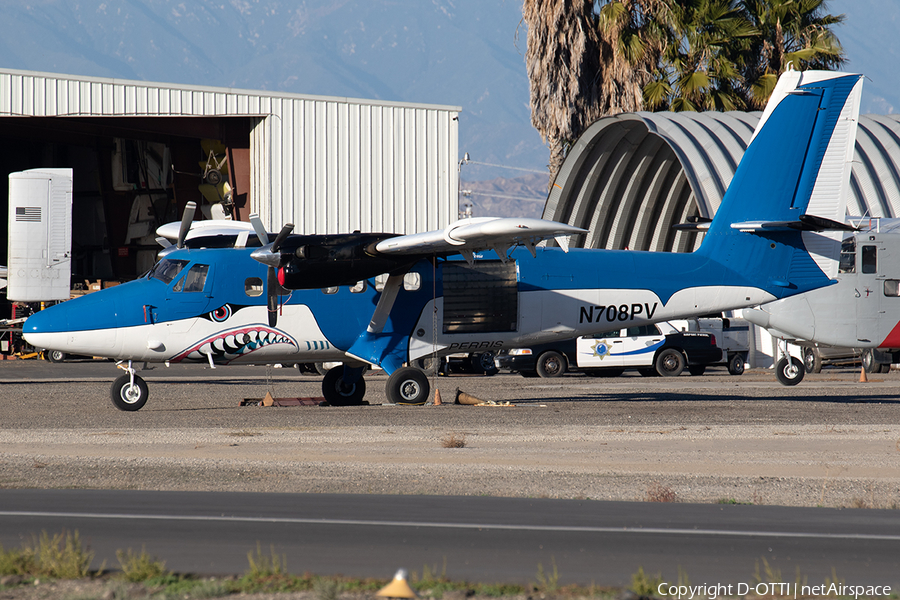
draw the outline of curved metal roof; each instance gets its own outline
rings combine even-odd
[[[542,217],[589,229],[589,233],[570,240],[574,247],[668,251],[693,251],[703,238],[698,233],[673,230],[672,225],[685,222],[689,216],[713,217],[761,116],[760,112],[649,113],[639,112],[605,117],[592,124],[575,143],[564,161],[546,201]],[[851,178],[852,195],[848,202],[848,214],[856,216],[900,217],[900,115],[862,115],[860,119]]]

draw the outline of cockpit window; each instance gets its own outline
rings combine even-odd
[[[148,276],[162,281],[168,285],[181,271],[190,261],[185,260],[171,259],[162,259],[150,271]]]
[[[202,292],[204,288],[209,266],[204,264],[193,264],[188,272],[176,285],[173,290],[177,292],[183,291],[186,292]]]

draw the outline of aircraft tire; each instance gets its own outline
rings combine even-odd
[[[686,362],[683,354],[678,350],[674,348],[667,348],[658,353],[655,363],[656,370],[661,376],[668,377],[677,377],[683,372]]]
[[[64,351],[58,350],[47,350],[45,354],[48,361],[52,363],[61,363],[66,361],[68,357]]]
[[[385,389],[385,393],[389,403],[401,405],[423,405],[427,402],[430,392],[430,386],[427,376],[420,369],[413,367],[402,367],[389,376]]]
[[[539,376],[543,378],[550,378],[562,376],[566,371],[566,359],[559,353],[551,350],[543,353],[538,359],[536,365],[536,370]]]
[[[365,379],[361,376],[354,384],[346,384],[343,380],[344,365],[340,365],[329,370],[325,373],[322,383],[322,393],[329,405],[336,406],[349,406],[362,404],[366,389]]]
[[[798,385],[803,378],[805,373],[805,366],[800,360],[794,357],[790,357],[790,364],[787,358],[783,358],[778,361],[775,368],[775,373],[779,382],[786,386]]]
[[[144,380],[138,376],[134,376],[134,385],[131,385],[131,379],[129,375],[125,374],[116,379],[111,386],[111,398],[112,402],[119,410],[126,411],[135,411],[139,410],[146,404],[149,394],[148,386]]]

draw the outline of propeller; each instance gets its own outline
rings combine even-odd
[[[180,249],[184,247],[186,237],[189,231],[196,210],[197,204],[193,201],[186,202],[186,206],[182,216],[176,247]]]
[[[268,234],[257,214],[250,215],[250,221],[263,247],[252,252],[250,257],[268,266],[267,277],[267,298],[268,322],[270,327],[275,327],[277,323],[278,303],[278,294],[280,287],[276,270],[282,266],[282,256],[279,251],[286,238],[292,233],[294,225],[290,223],[284,225],[273,242],[268,243]]]

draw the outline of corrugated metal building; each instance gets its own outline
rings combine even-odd
[[[686,222],[689,216],[713,217],[762,113],[757,112],[650,113],[626,113],[601,119],[591,125],[577,141],[564,162],[548,197],[542,217],[589,229],[589,233],[571,242],[578,247],[666,251],[691,251],[700,245],[701,236],[694,232],[674,230],[671,225]],[[858,129],[855,158],[851,176],[852,195],[848,200],[848,214],[853,216],[900,217],[900,115],[861,115]]]
[[[284,222],[293,222],[297,233],[332,233],[358,230],[406,233],[439,229],[458,217],[458,107],[388,102],[74,76],[0,69],[0,176],[4,181],[1,193],[5,204],[7,173],[38,167],[71,167],[75,169],[76,232],[75,243],[87,248],[105,244],[111,255],[109,273],[95,264],[80,265],[86,276],[122,278],[136,274],[123,260],[139,251],[135,236],[112,230],[135,226],[135,198],[144,194],[143,207],[160,221],[175,220],[188,199],[203,202],[202,176],[223,157],[227,160],[220,173],[232,188],[234,217],[245,221],[251,212],[258,212],[269,228],[277,231]],[[102,223],[93,238],[84,230],[98,227]]]

